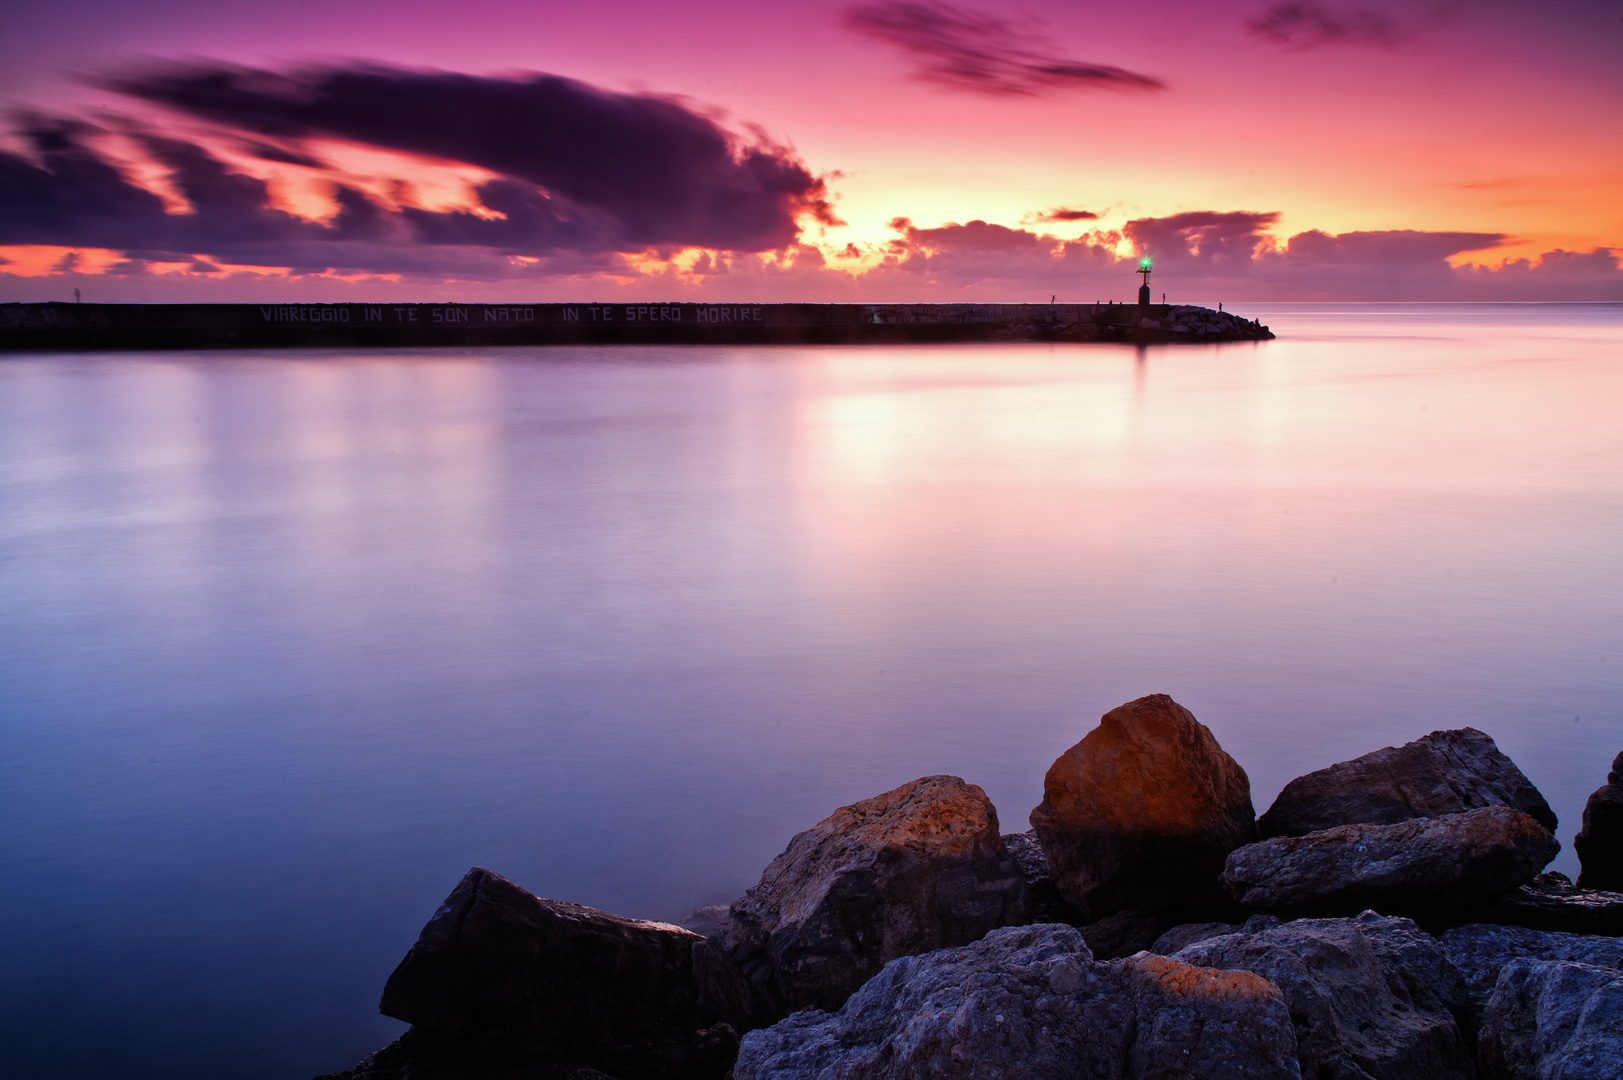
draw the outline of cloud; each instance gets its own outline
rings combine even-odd
[[[1029,219],[1034,222],[1069,222],[1099,219],[1099,214],[1090,211],[1079,209],[1061,207],[1037,213]]]
[[[1059,89],[1096,89],[1126,91],[1154,91],[1166,88],[1161,80],[1116,67],[1053,56],[1043,51],[1044,40],[1036,33],[1021,30],[997,16],[971,11],[933,0],[885,0],[848,9],[843,19],[848,30],[899,48],[913,58],[919,79],[953,89],[999,96],[1032,96]]]
[[[1278,220],[1279,213],[1195,211],[1159,218],[1134,219],[1125,225],[1123,232],[1141,253],[1149,255],[1158,263],[1176,264],[1193,262],[1234,265],[1248,263],[1264,240],[1263,231]]]
[[[1409,4],[1398,13],[1377,7],[1333,7],[1308,0],[1285,0],[1270,7],[1247,22],[1247,28],[1252,34],[1276,44],[1298,50],[1340,45],[1388,48],[1399,45],[1452,16],[1460,6],[1458,0],[1434,0],[1430,3]]]
[[[326,162],[310,154],[285,148],[254,140],[245,140],[242,144],[242,149],[250,155],[265,161],[294,165],[314,169],[324,169],[328,167]]]
[[[786,149],[758,138],[750,143],[682,103],[654,95],[612,93],[564,77],[538,74],[502,78],[361,64],[308,69],[288,74],[196,61],[148,68],[105,80],[104,86],[245,132],[286,140],[320,137],[475,166],[542,190],[555,220],[590,219],[604,243],[625,251],[653,245],[688,245],[737,250],[774,250],[796,241],[801,214],[832,222],[825,184]]]
[[[80,122],[30,117],[21,132],[34,157],[0,151],[0,245],[34,245],[110,249],[127,254],[124,272],[139,272],[152,263],[190,262],[198,255],[236,266],[289,267],[300,273],[347,272],[497,279],[538,272],[533,268],[554,265],[624,268],[615,244],[620,235],[613,221],[597,224],[558,217],[551,203],[530,185],[508,180],[491,181],[478,189],[488,204],[508,215],[491,221],[465,212],[385,208],[360,191],[339,184],[332,189],[338,212],[325,223],[306,220],[273,207],[265,181],[236,172],[196,143],[146,132],[133,136],[189,208],[187,213],[169,213],[162,199],[132,182],[89,143],[96,130]],[[532,260],[522,267],[513,260],[522,254]]]

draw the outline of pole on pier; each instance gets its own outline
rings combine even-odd
[[[1140,266],[1137,272],[1144,276],[1138,295],[1138,305],[1147,308],[1151,302],[1151,294],[1148,282],[1151,271],[1151,258],[1146,256],[1141,259]]]

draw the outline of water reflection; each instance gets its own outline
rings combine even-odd
[[[1291,775],[1443,726],[1476,725],[1492,733],[1553,802],[1569,844],[1582,801],[1622,742],[1618,558],[1623,529],[1623,434],[1609,416],[1623,386],[1617,307],[1257,311],[1282,337],[1261,347],[1152,349],[1009,345],[890,349],[652,349],[7,359],[0,363],[0,882],[8,903],[3,1035],[23,1076],[184,1076],[301,1077],[351,1063],[398,1027],[373,1013],[381,981],[447,889],[471,863],[489,865],[539,892],[665,919],[739,893],[792,833],[838,805],[929,772],[954,772],[987,787],[1009,828],[1022,828],[1047,764],[1110,707],[1150,691],[1169,691],[1210,725],[1251,774],[1260,809]]]

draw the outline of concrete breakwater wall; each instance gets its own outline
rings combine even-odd
[[[688,303],[388,304],[148,304],[0,303],[0,350],[456,345],[694,343],[894,343],[991,340],[1048,340],[1142,342],[1265,340],[1274,337],[1265,326],[1233,315],[1192,306],[1095,304],[703,304]]]

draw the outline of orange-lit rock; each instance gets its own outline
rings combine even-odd
[[[991,929],[1025,921],[1025,884],[1021,872],[1000,839],[996,811],[981,788],[950,776],[929,776],[844,808],[792,839],[787,849],[767,866],[759,883],[733,904],[721,926],[694,950],[695,970],[708,1006],[742,1030],[771,1023],[806,1006],[833,1010],[891,959],[975,941]]]
[[[1209,730],[1166,694],[1141,697],[1104,715],[1098,727],[1053,763],[1046,776],[1043,802],[1032,811],[1030,820],[1050,863],[1052,876],[1062,895],[1091,920],[1125,909],[1152,911],[1194,907],[1223,900],[1218,881],[1228,852],[1257,838],[1247,773],[1218,744]]]

